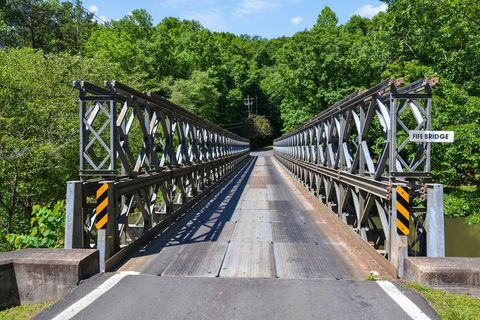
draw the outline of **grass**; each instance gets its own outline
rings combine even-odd
[[[15,320],[30,319],[51,305],[54,302],[44,302],[44,303],[25,305],[17,306],[1,310],[0,311],[0,320]]]
[[[405,288],[412,289],[420,293],[432,306],[442,320],[480,320],[480,298],[475,298],[463,295],[450,293],[442,290],[435,290],[416,283],[406,283],[402,285]]]
[[[379,273],[375,271],[370,271],[366,279],[368,281],[375,281],[380,280]]]

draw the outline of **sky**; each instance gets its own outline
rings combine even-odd
[[[341,24],[347,22],[350,17],[355,14],[370,18],[387,9],[387,5],[377,0],[137,0],[133,1],[117,0],[84,0],[83,5],[100,19],[105,21],[122,18],[134,9],[144,8],[151,14],[155,24],[160,22],[165,17],[176,17],[182,19],[197,20],[205,27],[213,31],[224,31],[239,34],[257,35],[266,38],[274,38],[282,36],[290,36],[299,31],[311,28],[315,23],[317,18],[323,7],[328,6],[333,9],[337,15]]]

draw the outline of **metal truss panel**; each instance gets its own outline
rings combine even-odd
[[[268,201],[266,200],[251,200],[247,199],[239,202],[237,208],[243,210],[264,210],[269,209]]]
[[[324,280],[345,279],[349,276],[340,262],[336,259],[334,255],[326,251],[324,247],[315,244],[297,243],[274,243],[273,247],[275,259],[275,265],[278,278],[293,279],[319,279]]]
[[[241,198],[239,199],[242,201],[252,201],[254,202],[262,200],[267,200],[267,190],[262,188],[254,188],[252,189],[248,188],[246,192],[243,193]]]
[[[131,244],[143,241],[150,235],[151,231],[172,223],[239,166],[243,165],[249,156],[249,141],[201,118],[195,114],[154,94],[146,94],[117,82],[105,82],[105,89],[84,81],[73,84],[79,90],[80,112],[80,175],[82,185],[100,185],[106,182],[113,184],[109,198],[106,250],[102,251],[106,255],[100,259],[106,260]],[[90,200],[95,193],[95,187],[88,187],[79,199],[74,199],[86,213],[84,221],[89,221],[86,227],[84,246],[89,248],[91,243],[96,242],[95,214]],[[204,237],[209,234],[207,225],[202,225],[200,237]]]
[[[235,210],[235,211],[231,218],[232,221],[243,222],[263,222],[267,223],[270,222],[270,211],[268,210],[250,210],[246,209],[248,210]]]
[[[220,273],[220,277],[251,278],[275,278],[275,273],[273,261],[273,253],[272,244],[269,242],[259,242],[243,243],[233,242],[229,244],[225,258]]]
[[[272,224],[276,222],[293,223],[305,224],[306,222],[305,216],[302,214],[297,210],[289,211],[273,210],[269,210],[270,220]]]
[[[190,244],[184,247],[162,273],[162,276],[182,276],[205,277],[217,277],[219,273],[228,245],[228,243],[218,242],[198,242],[200,243]]]
[[[272,242],[272,233],[271,224],[267,222],[249,221],[248,220],[244,222],[237,222],[232,238],[232,242]]]
[[[308,225],[304,224],[295,223],[289,222],[272,222],[272,239],[274,243],[288,242],[291,243],[311,243],[315,244],[324,240],[317,234],[313,232]]]
[[[400,88],[403,79],[389,79],[367,90],[351,94],[294,130],[274,141],[274,156],[283,165],[341,219],[362,237],[390,259],[399,240],[392,231],[395,225],[391,223],[395,216],[391,190],[397,185],[405,186],[419,203],[425,200],[425,183],[429,182],[431,145],[427,142],[411,142],[408,138],[410,130],[431,130],[431,88],[439,81],[435,79],[423,79]],[[409,251],[415,254],[424,254],[424,239],[417,237],[409,240]],[[270,207],[285,212],[289,211],[289,203],[275,204],[272,197]],[[415,221],[416,234],[424,234],[423,222],[425,214]],[[267,198],[270,193],[267,186]]]
[[[251,176],[247,183],[249,188],[256,189],[262,189],[266,188],[267,184],[267,180],[265,176]]]

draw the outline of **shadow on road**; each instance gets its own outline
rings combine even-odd
[[[151,255],[160,252],[162,248],[183,245],[198,242],[217,241],[226,224],[231,218],[243,192],[254,167],[257,157],[253,156],[247,162],[247,163],[228,180],[221,185],[203,200],[195,206],[179,221],[172,227],[162,234],[158,236],[145,246],[138,251],[133,257],[139,257]]]

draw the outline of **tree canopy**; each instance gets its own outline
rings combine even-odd
[[[37,0],[0,0],[0,233],[20,232],[29,228],[29,220],[34,204],[51,205],[63,198],[65,182],[76,177],[78,168],[78,112],[71,80],[84,79],[98,83],[105,79],[116,79],[142,90],[154,91],[237,133],[267,144],[274,138],[293,129],[356,89],[367,88],[389,77],[404,77],[406,81],[434,75],[442,79],[434,91],[433,110],[433,129],[455,130],[457,139],[455,144],[435,145],[433,151],[433,168],[436,181],[452,185],[479,185],[480,141],[478,135],[480,120],[480,2],[471,0],[388,0],[388,11],[369,19],[354,15],[344,24],[340,24],[335,12],[325,6],[313,27],[291,36],[273,39],[211,31],[195,21],[166,18],[156,25],[147,10],[135,10],[121,19],[101,25],[94,20],[92,14],[84,10],[81,1]],[[251,115],[243,103],[247,96],[257,98]]]

